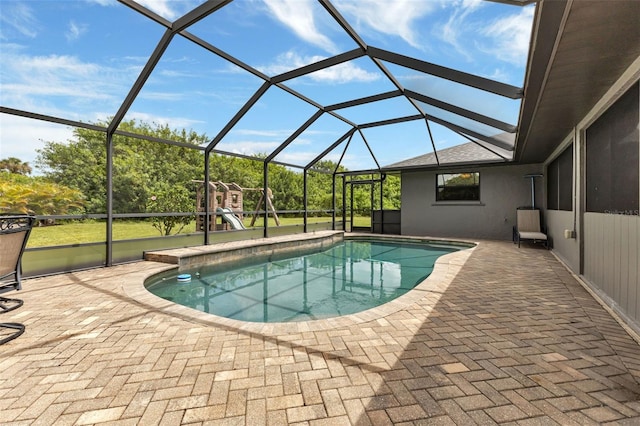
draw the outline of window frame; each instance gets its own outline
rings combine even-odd
[[[547,209],[561,211],[573,211],[573,183],[575,178],[574,167],[574,143],[572,142],[547,166]]]
[[[481,192],[480,171],[464,171],[466,172],[446,173],[436,173],[435,178],[435,201],[438,203],[461,202],[467,202],[476,203],[481,201]],[[462,188],[466,187],[474,189],[475,197],[473,198],[453,198],[443,197],[443,192],[452,192],[450,191],[446,191],[447,186],[449,188]],[[452,179],[457,176],[466,175],[466,174],[475,175],[474,181],[474,185],[446,185],[447,181]],[[440,184],[440,176],[451,176],[448,178],[443,178],[443,185]]]
[[[585,212],[594,213],[633,215],[640,216],[640,170],[639,166],[640,150],[640,135],[638,129],[640,105],[640,81],[637,81],[589,126],[585,131]]]

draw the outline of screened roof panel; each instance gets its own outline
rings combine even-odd
[[[429,127],[433,140],[436,150],[447,148],[461,143],[466,142],[465,138],[456,132],[446,127],[436,123],[429,121]]]
[[[521,99],[513,99],[449,80],[385,62],[385,66],[395,75],[402,85],[406,89],[431,98],[494,118],[503,122],[517,124]]]
[[[524,77],[524,67],[527,57],[534,12],[534,5],[524,7],[489,1],[408,1],[382,2],[374,0],[337,0],[332,3],[345,19],[351,23],[354,29],[367,44],[440,65],[483,76],[507,83],[522,85]]]
[[[358,46],[350,39],[318,2],[303,0],[288,2],[272,0],[263,1],[234,1],[190,27],[188,31],[271,77],[337,54],[351,50]]]
[[[363,129],[362,131],[367,141],[376,155],[381,166],[397,162],[404,159],[420,155],[433,150],[425,121],[422,119],[413,121]],[[402,146],[402,149],[393,149],[394,145],[396,147]]]
[[[488,143],[466,135],[458,133],[436,123],[430,122],[430,126],[431,130],[434,135],[434,142],[438,156],[438,160],[440,164],[455,163],[473,163],[475,157],[480,163],[492,160],[499,161],[504,161],[503,158],[511,158],[512,153]],[[445,155],[440,154],[445,150]]]
[[[276,87],[271,87],[225,136],[214,148],[217,150],[246,155],[259,156],[267,156],[272,153],[317,112],[315,107]]]
[[[347,141],[339,146],[339,152],[342,158],[340,165],[345,167],[349,170],[375,170],[384,164],[378,158],[374,158],[371,153],[360,133],[356,132],[347,147]]]
[[[349,125],[325,112],[309,126],[274,158],[275,161],[301,166],[306,166],[325,151],[329,147],[334,143],[351,128]],[[339,156],[335,153],[323,157],[323,160],[330,160],[336,162],[339,160]]]
[[[249,99],[262,84],[262,80],[213,54],[200,46],[182,37],[174,37],[149,78],[125,115],[125,120],[151,121],[168,124],[172,128],[183,128],[192,129],[199,133],[205,133],[211,140]]]
[[[335,111],[340,115],[359,125],[371,123],[402,117],[411,116],[419,114],[418,110],[404,97],[395,97],[392,98],[342,109]]]
[[[304,95],[313,99],[324,106],[328,106],[389,91],[397,90],[393,84],[380,70],[369,57],[362,57],[283,82],[283,83]]]
[[[174,21],[187,13],[196,7],[206,2],[206,0],[186,0],[166,2],[167,1],[149,0],[138,0],[137,3],[154,13],[171,22]],[[106,1],[105,4],[109,4]]]
[[[78,121],[105,120],[115,113],[147,60],[164,29],[135,12],[125,7],[105,7],[95,2],[80,2],[75,1],[58,1],[2,2],[2,21],[0,41],[0,51],[2,55],[0,105]]]
[[[437,123],[429,122],[429,127],[431,131],[438,158],[441,164],[462,162],[459,157],[462,156],[466,159],[464,162],[471,162],[469,155],[473,156],[475,152],[479,159],[484,161],[490,158],[497,160],[503,160],[500,155],[510,158],[511,154],[507,151],[467,135],[452,130]],[[450,154],[455,152],[457,154],[440,159],[440,151],[470,143],[470,148],[466,149],[462,152],[456,151],[449,151]]]
[[[478,133],[484,136],[491,137],[504,133],[505,131],[462,116],[419,102],[419,104],[427,116],[431,116],[476,133]]]
[[[428,117],[438,151],[470,139],[500,138],[498,145],[509,150],[517,125],[534,5],[522,7],[509,2],[474,0],[461,2],[348,0],[156,1],[149,0],[97,1],[32,1],[4,0],[0,36],[2,58],[0,106],[72,120],[94,122],[113,119],[111,130],[123,119],[165,124],[206,134],[215,150],[257,156],[304,165],[312,155],[323,153],[350,129],[348,124],[330,114],[338,115],[360,127],[342,161],[362,169],[378,168],[359,132],[372,138],[370,146],[381,165],[401,155],[413,155],[417,149],[433,150],[424,119]],[[345,142],[326,155],[337,159]],[[456,132],[439,124],[450,123]]]
[[[384,168],[394,169],[401,168],[410,168],[433,167],[452,165],[460,165],[467,164],[473,167],[474,164],[488,162],[503,162],[512,158],[512,153],[506,151],[481,141],[468,139],[461,135],[435,123],[430,123],[430,127],[431,131],[434,136],[434,143],[436,147],[435,154],[433,151],[418,155],[393,163],[385,163]]]

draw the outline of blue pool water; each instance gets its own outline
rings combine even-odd
[[[413,288],[431,273],[436,259],[445,254],[459,250],[463,247],[419,243],[404,243],[364,240],[345,240],[329,249],[276,260],[250,263],[246,262],[230,267],[205,267],[192,270],[173,271],[152,278],[145,283],[146,288],[155,295],[185,306],[224,317],[253,322],[284,322],[309,320],[340,316],[355,313],[383,304],[400,296]],[[190,280],[185,281],[185,274],[191,274]]]

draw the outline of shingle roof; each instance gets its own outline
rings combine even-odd
[[[392,169],[394,170],[410,168],[424,168],[458,164],[497,162],[504,162],[511,159],[511,154],[506,151],[481,142],[469,142],[438,151],[437,159],[435,153],[429,153],[385,166],[383,169],[388,170]],[[488,149],[482,148],[486,145]]]

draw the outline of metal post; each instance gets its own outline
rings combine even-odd
[[[308,174],[306,169],[304,169],[303,174],[303,206],[304,210],[303,221],[303,232],[307,234],[308,228],[308,196],[307,192],[308,188]]]
[[[383,184],[386,177],[386,175],[381,174],[380,177],[380,233],[384,235],[384,215],[383,196]]]
[[[332,175],[332,230],[335,230],[336,210],[336,176],[334,172]]]
[[[373,222],[374,202],[374,191],[375,193],[374,187],[375,183],[374,182],[374,175],[372,172],[371,176],[371,180],[372,182],[370,185],[370,231],[373,232]]]
[[[353,232],[354,228],[354,220],[353,222],[354,216],[354,187],[353,183],[350,182],[350,203],[349,207],[350,215],[350,232]]]
[[[107,215],[106,230],[106,266],[113,266],[113,185],[113,134],[109,131],[106,135],[106,188],[107,192],[106,197],[106,210]]]
[[[210,179],[210,151],[206,150],[204,160],[204,183],[203,181],[204,198],[205,214],[203,219],[204,227],[204,244],[209,246],[210,242],[210,228],[211,212],[209,211],[210,201],[209,181]]]
[[[343,227],[343,231],[346,231],[346,180],[346,176],[342,174],[343,186],[343,191],[342,196],[343,200],[342,207],[342,215]]]
[[[268,203],[267,199],[268,195],[268,167],[269,163],[266,161],[264,161],[263,179],[264,207],[264,227],[263,234],[264,238],[268,238]]]

